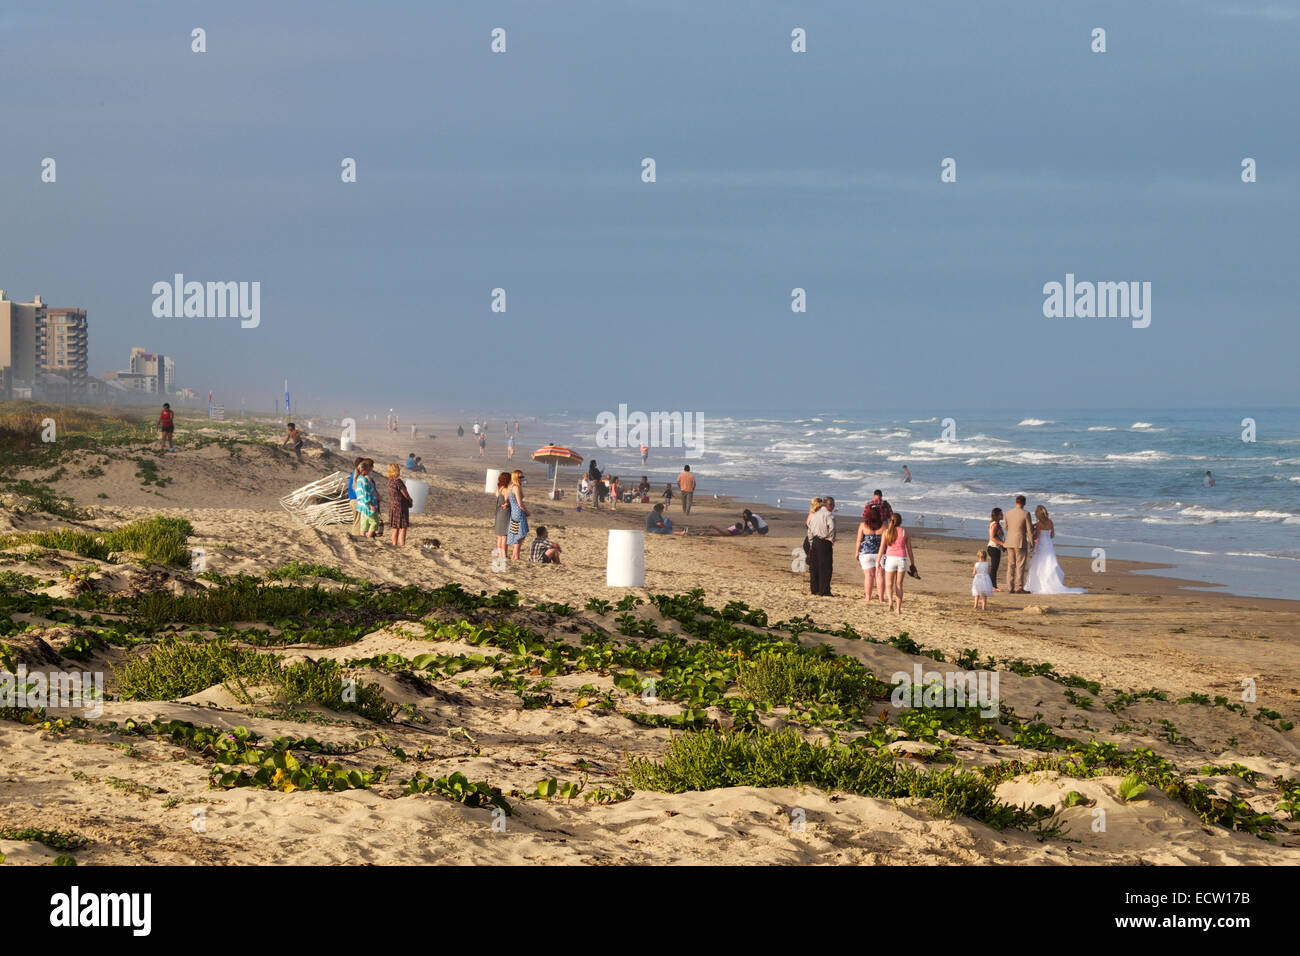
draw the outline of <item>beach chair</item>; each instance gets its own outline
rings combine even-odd
[[[349,475],[341,472],[336,472],[302,487],[279,499],[279,503],[293,518],[300,527],[317,527],[323,525],[341,523],[351,523],[353,516],[351,502],[346,498]]]

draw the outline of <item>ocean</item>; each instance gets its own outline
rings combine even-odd
[[[658,492],[688,461],[699,477],[698,495],[723,494],[751,503],[803,508],[812,495],[834,495],[841,513],[854,518],[877,486],[910,525],[982,535],[991,507],[1009,508],[1017,492],[1048,509],[1057,529],[1057,547],[1065,554],[1089,556],[1102,547],[1108,560],[1137,560],[1172,565],[1161,573],[1211,583],[1237,595],[1300,598],[1300,409],[1184,410],[1040,411],[1031,416],[1004,412],[875,416],[852,412],[822,412],[801,417],[775,413],[744,416],[702,413],[699,457],[684,459],[681,448],[653,447],[644,469],[636,447],[597,447],[597,413],[546,415],[544,427],[557,433],[531,436],[566,444],[627,480],[647,474]],[[1254,441],[1242,440],[1247,418],[1254,420]],[[1206,470],[1214,475],[1215,487],[1203,485]],[[903,483],[903,465],[911,469],[911,483]]]

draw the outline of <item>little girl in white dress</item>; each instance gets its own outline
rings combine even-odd
[[[977,560],[974,566],[972,579],[971,592],[974,598],[973,608],[978,609],[986,609],[988,596],[993,593],[993,585],[988,572],[988,555],[986,550],[982,549],[977,552]]]

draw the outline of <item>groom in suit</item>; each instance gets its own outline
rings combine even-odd
[[[1011,593],[1024,593],[1030,555],[1034,546],[1030,516],[1025,507],[1026,499],[1022,494],[1015,497],[1015,507],[1005,514],[1005,526],[1006,532],[1004,544],[1008,560],[1008,576]]]

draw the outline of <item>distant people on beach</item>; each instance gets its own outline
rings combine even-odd
[[[527,518],[529,513],[524,503],[523,485],[523,472],[516,469],[512,474],[508,492],[508,498],[510,506],[510,521],[507,536],[507,545],[513,545],[513,560],[519,560],[522,543],[529,533]]]
[[[1004,514],[1005,532],[1003,543],[1008,561],[1008,581],[1010,594],[1025,593],[1025,582],[1027,577],[1030,554],[1034,543],[1032,521],[1029,514],[1025,509],[1026,499],[1024,495],[1016,495],[1014,507]]]
[[[458,425],[457,429],[457,433],[458,439],[463,439],[464,435],[464,430],[463,425]]]
[[[507,447],[507,456],[508,460],[512,460],[515,452],[515,441],[513,436],[508,436],[506,441]]]
[[[671,483],[666,483],[662,495],[664,508],[670,507],[673,499],[673,491]]]
[[[416,457],[414,452],[409,453],[404,466],[408,470],[413,470],[416,462]]]
[[[422,461],[422,457],[417,456],[411,470],[418,473],[425,473],[426,469]]]
[[[642,442],[639,447],[642,465],[645,466],[647,462],[648,452],[648,446]]]
[[[910,483],[912,480],[912,476],[909,469],[907,465],[903,465],[902,469],[904,476],[903,483]]]
[[[1066,587],[1064,583],[1064,572],[1059,563],[1054,546],[1054,526],[1045,507],[1039,504],[1034,511],[1033,534],[1034,548],[1029,564],[1026,589],[1030,594],[1086,594],[1086,589]]]
[[[291,446],[295,453],[298,461],[302,460],[302,450],[304,443],[303,435],[294,422],[287,422],[287,435],[282,442],[281,447]]]
[[[769,526],[763,518],[749,509],[744,509],[742,513],[743,523],[747,534],[767,535],[769,531]]]
[[[880,497],[877,490],[876,498],[865,507],[857,532],[855,543],[855,551],[864,574],[864,601],[870,602],[874,593],[878,595],[878,602],[885,603],[884,573],[878,568],[878,557],[883,529],[887,519],[883,517],[881,505],[885,508],[889,507]]]
[[[833,514],[833,502],[828,503],[826,498],[813,499],[814,506],[807,521],[808,561],[810,573],[810,593],[817,596],[832,596],[831,583],[833,572],[833,547],[835,536],[835,528]]]
[[[593,458],[589,460],[587,468],[587,475],[591,488],[591,502],[594,510],[599,510],[601,475],[596,459]]]
[[[378,519],[379,497],[372,475],[374,461],[368,458],[362,461],[353,480],[353,487],[356,493],[356,505],[359,517],[359,532],[363,538],[376,538],[378,531]]]
[[[986,546],[989,569],[988,571],[993,591],[1000,593],[1001,589],[997,586],[998,572],[1001,559],[1006,550],[1004,546],[1005,534],[1002,527],[1003,513],[1002,509],[994,507],[991,512],[988,529],[988,538]]]
[[[1203,481],[1204,487],[1214,487],[1216,483],[1214,478],[1210,470],[1206,470]]]
[[[638,496],[643,499],[647,499],[650,493],[651,487],[646,475],[642,475],[639,483],[637,487]]]
[[[691,472],[690,465],[686,464],[677,478],[677,485],[682,498],[681,506],[683,514],[689,516],[692,507],[696,484],[696,477]]]
[[[485,457],[486,433],[481,431],[478,434],[477,441],[478,449],[480,458]]]
[[[617,510],[617,505],[619,501],[621,490],[620,480],[618,476],[611,476],[608,482],[611,512]]]
[[[174,434],[174,416],[169,403],[163,403],[158,422],[160,440],[159,451],[165,451],[170,450],[175,451],[173,440]]]
[[[901,616],[903,600],[903,583],[905,576],[915,571],[915,560],[910,536],[902,526],[902,516],[894,512],[882,534],[877,566],[882,569],[885,575],[886,599],[890,610],[895,610]]]
[[[987,609],[988,596],[994,592],[993,584],[989,572],[989,552],[985,549],[980,549],[977,553],[972,573],[972,579],[971,592],[974,599],[973,605],[974,609],[981,610]]]
[[[355,485],[356,480],[359,473],[361,464],[365,461],[364,457],[355,457],[353,468],[348,480],[347,497],[352,507],[353,517],[351,529],[351,534],[356,535],[360,533],[360,514],[357,508],[357,495]]]
[[[673,534],[684,535],[686,531],[678,531],[674,529],[672,521],[664,512],[664,504],[656,503],[646,517],[645,530],[646,534]]]
[[[394,546],[404,546],[409,525],[409,512],[413,501],[401,476],[401,467],[395,462],[389,465],[387,470],[388,482],[389,510],[388,519],[392,537],[391,541]]]
[[[881,529],[886,525],[893,512],[892,508],[887,500],[883,499],[882,489],[877,489],[873,492],[873,496],[865,505],[862,514],[862,521],[874,528]]]
[[[496,549],[502,558],[506,556],[510,519],[510,504],[508,496],[511,474],[507,472],[503,472],[498,475],[494,509],[494,533],[496,537]]]
[[[534,540],[530,548],[530,561],[538,563],[560,564],[561,546],[548,539],[548,529],[543,526],[539,526],[536,532]]]

